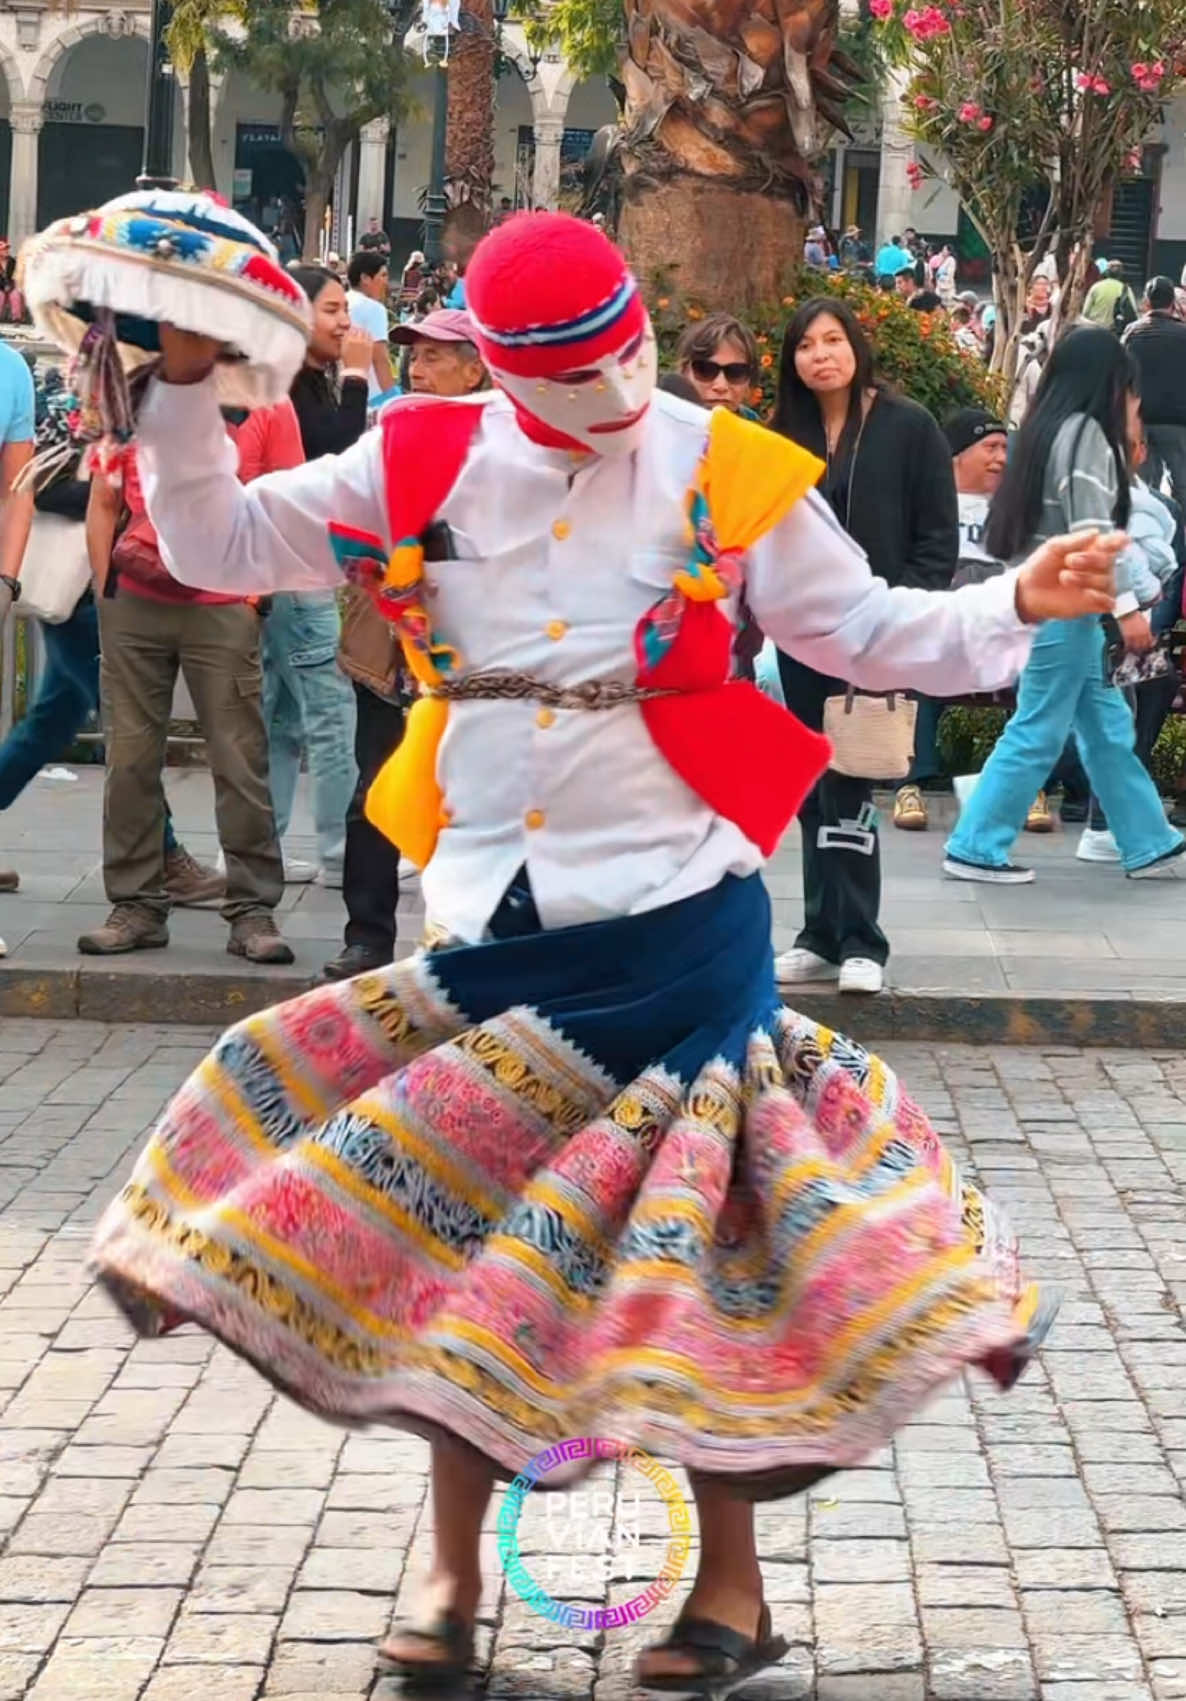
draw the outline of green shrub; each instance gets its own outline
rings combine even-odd
[[[900,300],[845,274],[803,270],[793,279],[792,290],[777,306],[743,315],[756,332],[763,357],[760,379],[751,396],[752,406],[764,415],[774,405],[778,358],[786,326],[798,303],[817,295],[846,300],[869,335],[876,351],[879,374],[903,393],[925,406],[940,422],[961,406],[984,406],[998,411],[1004,404],[1000,380],[990,375],[979,361],[962,353],[955,344],[945,315],[917,314]],[[693,298],[682,298],[660,278],[649,291],[649,303],[659,340],[661,361],[665,369],[673,367],[675,346],[686,324],[706,315]]]
[[[1152,753],[1151,764],[1153,776],[1162,796],[1176,797],[1186,790],[1186,719],[1178,715],[1172,715],[1167,718]]]
[[[1009,713],[1006,709],[987,706],[956,706],[945,710],[940,720],[936,740],[938,752],[948,775],[964,775],[980,772],[1008,720]]]

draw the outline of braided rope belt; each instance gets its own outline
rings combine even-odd
[[[609,710],[624,705],[674,695],[670,690],[647,689],[622,681],[586,681],[574,686],[563,687],[535,679],[529,675],[509,670],[485,670],[454,680],[444,680],[425,688],[425,695],[453,702],[485,700],[531,700],[553,709]]]

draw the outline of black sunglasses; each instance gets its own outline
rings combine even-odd
[[[722,374],[731,385],[745,382],[751,375],[751,368],[748,362],[735,362],[721,363],[708,359],[694,359],[690,365],[696,378],[703,383],[712,383]]]

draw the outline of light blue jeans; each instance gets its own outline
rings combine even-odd
[[[1155,785],[1134,751],[1135,726],[1132,712],[1121,691],[1104,679],[1104,635],[1097,619],[1047,622],[1037,634],[1030,661],[1019,681],[1016,710],[993,751],[947,846],[947,854],[969,863],[1004,867],[1038,790],[1042,789],[1072,731],[1094,792],[1103,806],[1127,871],[1141,868],[1178,849],[1184,841],[1169,825]]]
[[[270,784],[277,834],[283,840],[290,825],[302,754],[305,750],[313,789],[313,812],[322,868],[340,874],[344,857],[346,816],[358,777],[354,751],[356,709],[353,688],[336,664],[341,622],[333,592],[292,592],[275,595],[263,626],[263,710],[269,745]]]

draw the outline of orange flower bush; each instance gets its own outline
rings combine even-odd
[[[980,363],[957,349],[945,316],[917,314],[899,301],[849,276],[805,270],[794,279],[793,292],[784,297],[780,305],[747,317],[760,342],[772,351],[762,355],[750,406],[766,415],[774,406],[778,360],[787,322],[800,302],[815,296],[832,296],[848,302],[876,349],[879,374],[903,393],[926,406],[940,422],[961,406],[982,406],[999,411],[1005,404],[1001,379],[990,376]],[[672,368],[677,340],[686,323],[704,318],[704,310],[694,301],[684,301],[666,284],[651,294],[651,307],[664,368]]]

